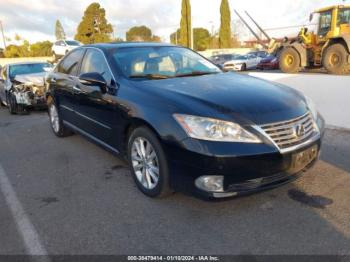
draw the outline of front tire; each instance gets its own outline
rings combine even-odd
[[[73,133],[64,125],[57,108],[54,102],[52,100],[51,102],[48,106],[48,110],[50,121],[51,126],[52,130],[57,137],[66,137],[72,135]]]
[[[157,198],[166,197],[172,193],[169,183],[169,171],[166,157],[160,142],[151,130],[145,127],[139,127],[134,130],[129,137],[128,142],[128,157],[130,170],[137,186],[141,192],[150,197]]]
[[[25,108],[23,105],[18,105],[16,99],[16,97],[10,92],[9,91],[6,95],[6,101],[9,112],[9,113],[13,115],[19,113],[24,113],[26,109]]]
[[[335,44],[333,45],[332,45],[326,49],[325,54],[323,58],[323,65],[328,72],[332,74],[342,75],[350,72],[350,64],[349,64],[347,59],[349,54],[346,49],[344,45],[340,44]]]
[[[284,48],[280,55],[279,64],[280,69],[285,73],[298,73],[300,70],[300,62],[301,62],[299,54],[294,48],[288,47],[290,48]]]

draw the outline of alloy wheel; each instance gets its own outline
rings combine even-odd
[[[137,179],[144,188],[150,190],[154,189],[157,185],[159,180],[159,163],[157,155],[151,143],[146,139],[142,137],[138,137],[132,142],[131,155],[131,160],[134,172],[135,172]]]
[[[59,132],[59,118],[56,106],[53,104],[51,104],[49,109],[50,115],[50,119],[53,130],[57,133]]]

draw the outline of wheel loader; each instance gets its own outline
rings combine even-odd
[[[240,15],[236,10],[236,13],[257,39],[259,43],[267,49],[269,53],[274,55],[279,58],[280,69],[286,73],[296,73],[305,68],[324,67],[329,73],[336,74],[345,74],[350,73],[350,6],[338,5],[317,10],[310,15],[310,22],[316,14],[318,18],[317,27],[317,32],[308,31],[308,28],[303,27],[296,38],[290,39],[286,37],[281,42],[269,37],[267,34],[247,12],[246,13],[249,17],[268,40],[270,44],[266,45],[262,40],[252,29],[244,19]]]

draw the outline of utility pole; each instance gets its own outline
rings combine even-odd
[[[6,40],[4,34],[2,21],[0,19],[0,24],[2,36],[3,37],[4,49],[6,49]]]

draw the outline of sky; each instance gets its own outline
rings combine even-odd
[[[5,36],[14,39],[15,33],[31,42],[47,40],[54,41],[55,20],[60,19],[68,38],[73,38],[86,7],[94,1],[90,0],[0,0],[0,19],[3,25]],[[164,42],[169,41],[169,35],[179,27],[181,12],[181,0],[102,0],[97,2],[106,10],[107,20],[114,26],[115,36],[125,38],[125,33],[130,27],[138,25],[145,25],[151,28],[154,34],[160,36]],[[247,10],[263,28],[272,28],[308,24],[308,18],[311,11],[326,6],[344,3],[344,0],[229,0],[231,11],[232,21],[238,19],[232,10],[236,9],[241,12]],[[191,0],[193,27],[205,27],[210,31],[217,31],[220,25],[220,6],[221,0]],[[298,31],[298,27],[293,29],[268,31],[272,36],[281,37]],[[0,34],[0,47],[3,47],[3,40]],[[239,31],[243,28],[237,28],[233,30]],[[350,0],[346,0],[346,4],[350,4]],[[249,38],[249,34],[244,37]]]

